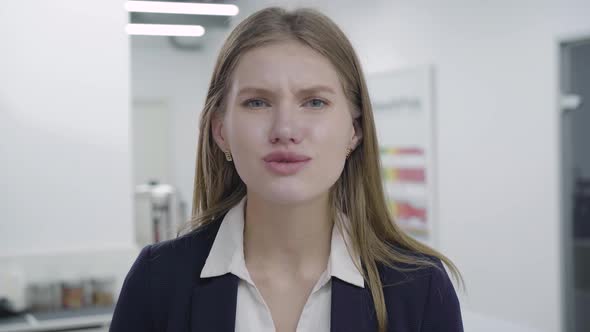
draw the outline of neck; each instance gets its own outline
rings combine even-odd
[[[288,205],[274,203],[263,199],[255,194],[248,191],[245,212],[244,247],[245,260],[249,270],[254,270],[260,273],[285,274],[289,276],[315,276],[323,271],[327,264],[330,252],[333,222],[329,210],[327,193],[312,200]]]

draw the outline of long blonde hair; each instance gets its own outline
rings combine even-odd
[[[314,9],[302,8],[291,11],[278,7],[270,7],[252,14],[244,20],[230,33],[221,49],[215,65],[201,118],[194,186],[192,217],[187,228],[190,232],[221,218],[246,195],[246,186],[239,176],[232,162],[226,162],[224,153],[215,144],[211,130],[212,118],[225,112],[225,96],[228,90],[232,75],[241,55],[247,51],[266,44],[287,40],[295,40],[313,49],[329,59],[336,69],[350,106],[359,114],[358,123],[362,129],[362,139],[347,161],[341,176],[330,190],[329,196],[330,208],[334,216],[340,210],[350,219],[349,228],[339,223],[334,224],[346,232],[351,241],[351,250],[359,255],[364,269],[360,267],[373,298],[379,331],[386,331],[387,319],[382,282],[377,268],[378,264],[405,271],[395,263],[411,264],[419,268],[429,267],[439,268],[438,264],[424,255],[437,257],[448,266],[455,280],[460,280],[464,287],[464,280],[457,268],[447,257],[407,235],[396,225],[387,206],[382,184],[378,144],[371,105],[364,76],[357,56],[350,42],[337,25],[323,14]]]

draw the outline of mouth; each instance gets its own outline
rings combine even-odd
[[[305,155],[292,152],[280,151],[276,151],[266,155],[263,160],[267,162],[286,162],[284,163],[301,162],[306,161],[312,159]]]
[[[267,169],[273,173],[280,175],[292,175],[297,173],[301,170],[310,162],[311,158],[305,155],[288,152],[284,152],[278,151],[269,154],[263,158]]]

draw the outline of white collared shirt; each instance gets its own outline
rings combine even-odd
[[[245,264],[243,244],[244,220],[246,196],[240,202],[229,210],[222,222],[204,266],[200,274],[201,278],[220,276],[227,273],[232,273],[239,278],[235,327],[235,332],[274,332],[275,328],[270,311],[261,294],[252,280]],[[296,332],[330,332],[331,304],[331,277],[335,277],[358,287],[364,287],[364,280],[362,275],[356,267],[351,256],[348,252],[344,238],[335,225],[332,232],[331,250],[326,270],[322,274],[313,288],[301,314],[297,327]],[[341,212],[339,215],[343,222],[347,222],[347,217]]]

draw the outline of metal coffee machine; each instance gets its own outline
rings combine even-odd
[[[142,246],[175,238],[181,226],[186,220],[186,205],[175,188],[168,184],[161,184],[154,180],[150,182],[136,186],[135,193],[135,231],[137,244]]]

